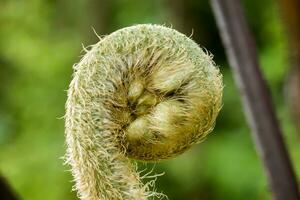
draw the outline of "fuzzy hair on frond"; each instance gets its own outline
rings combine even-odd
[[[145,200],[154,197],[164,197],[164,195],[153,191],[154,180],[144,184],[140,175],[131,159],[143,161],[157,161],[170,158],[182,153],[188,149],[194,144],[203,141],[213,128],[222,104],[222,93],[223,87],[221,74],[212,59],[212,55],[204,51],[191,39],[173,29],[158,25],[143,24],[124,28],[104,37],[89,49],[85,49],[86,53],[79,63],[74,66],[74,74],[68,90],[68,98],[66,104],[65,129],[67,147],[66,162],[71,165],[76,189],[81,200]],[[146,173],[145,177],[149,177]]]

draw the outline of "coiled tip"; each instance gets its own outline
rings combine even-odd
[[[119,134],[119,145],[125,148],[125,153],[131,158],[148,161],[154,161],[172,157],[186,150],[194,143],[201,141],[212,129],[221,106],[222,92],[222,79],[218,69],[214,64],[210,56],[203,52],[199,46],[189,38],[174,30],[166,27],[155,25],[137,25],[117,31],[103,39],[97,46],[98,54],[104,54],[100,65],[107,73],[102,78],[102,83],[108,83],[103,89],[106,101],[104,108],[108,111],[110,120],[106,127],[116,127],[112,132]]]

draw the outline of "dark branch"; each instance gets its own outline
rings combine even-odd
[[[6,180],[2,177],[0,175],[0,199],[3,200],[18,200],[20,199],[16,197],[18,196],[16,195],[8,184]]]
[[[287,151],[284,145],[281,131],[274,113],[269,91],[259,69],[259,65],[257,56],[255,43],[247,25],[241,5],[239,0],[211,0],[214,13],[229,60],[231,66],[238,86],[242,95],[246,115],[251,128],[256,147],[265,167],[268,177],[268,181],[273,194],[274,199],[279,200],[295,200],[300,199],[297,186],[297,182],[289,159]]]

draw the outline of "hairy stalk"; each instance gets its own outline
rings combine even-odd
[[[119,30],[103,38],[89,50],[79,63],[74,66],[74,76],[68,91],[68,99],[66,105],[66,121],[67,161],[72,167],[72,171],[80,198],[86,200],[142,200],[155,195],[149,188],[149,184],[142,184],[138,173],[129,158],[145,161],[156,161],[172,157],[185,151],[193,144],[202,141],[212,129],[221,106],[222,92],[222,79],[210,56],[202,51],[191,39],[172,29],[157,25],[137,25]]]

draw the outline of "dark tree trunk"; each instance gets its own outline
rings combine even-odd
[[[255,42],[249,30],[243,11],[241,4],[239,0],[211,0],[213,9],[230,64],[232,69],[238,86],[243,98],[243,102],[247,118],[252,131],[252,135],[258,152],[266,170],[269,184],[274,199],[279,200],[300,200],[299,196],[297,183],[286,148],[285,148],[280,128],[275,115],[271,100],[270,93],[260,71],[259,66]]]
[[[8,184],[6,180],[2,177],[0,175],[0,199],[3,200],[19,200],[19,199],[15,193],[14,193],[12,189]]]

